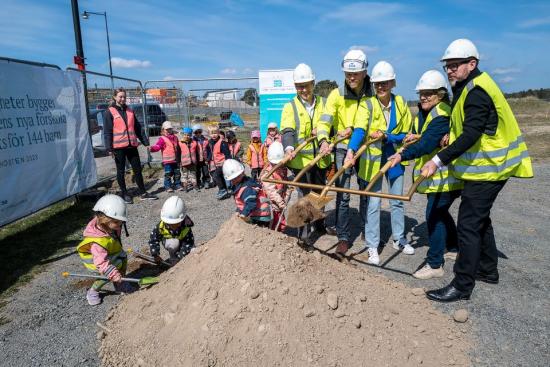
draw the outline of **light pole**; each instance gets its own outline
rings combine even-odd
[[[107,43],[108,51],[109,65],[111,80],[111,84],[112,90],[114,90],[114,86],[113,75],[111,57],[110,44],[108,27],[107,18],[106,12],[94,12],[84,11],[82,14],[83,19],[87,20],[88,18],[89,20],[89,15],[100,15],[104,16],[105,22],[106,31]]]

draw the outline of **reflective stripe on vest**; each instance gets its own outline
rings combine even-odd
[[[263,160],[264,152],[264,145],[260,145],[260,150],[256,151],[254,144],[250,144],[249,146],[249,150],[251,150],[251,161],[250,168],[254,169],[259,168],[263,168],[264,164],[264,158]]]
[[[167,225],[162,220],[159,224],[159,234],[161,234],[164,240],[165,239],[170,239],[175,238],[179,240],[183,240],[188,233],[190,229],[189,227],[185,227],[181,230],[179,234],[175,236],[171,234],[169,229]]]
[[[232,144],[228,144],[231,156],[233,159],[237,159],[238,160],[237,154],[239,151],[241,147],[241,143],[237,141],[236,143]]]
[[[196,142],[196,147],[198,151],[198,161],[200,162],[204,162],[206,159],[206,152],[208,144],[208,140],[206,139],[202,140],[202,141],[194,140],[195,144]]]
[[[108,254],[107,258],[111,264],[120,270],[126,266],[127,262],[127,256],[119,240],[112,237],[86,237],[78,244],[76,249],[85,267],[89,270],[98,272],[97,268],[93,262],[93,256],[91,252],[91,247],[93,243],[97,244],[106,250]]]
[[[109,107],[109,110],[113,118],[113,148],[116,149],[128,147],[128,146],[137,147],[138,143],[137,136],[135,132],[135,117],[133,111],[127,106],[126,111],[127,121],[125,122],[123,118],[119,112],[115,107]]]
[[[176,161],[176,157],[177,151],[176,146],[172,141],[171,139],[165,136],[160,136],[160,139],[162,139],[165,145],[161,153],[162,155],[162,162],[165,163],[175,162]]]
[[[221,145],[223,140],[220,137],[217,142],[214,144],[213,149],[212,156],[213,154],[213,162],[216,167],[222,167],[225,160],[225,156],[221,151]]]
[[[192,164],[195,163],[195,159],[192,154],[193,148],[193,143],[195,142],[191,142],[191,149],[190,149],[188,144],[184,142],[179,142],[179,144],[181,152],[181,166],[187,166]]]
[[[515,117],[509,105],[500,89],[490,76],[484,72],[470,81],[464,88],[452,110],[451,119],[450,143],[452,144],[463,132],[463,123],[465,119],[464,104],[468,94],[474,87],[479,87],[489,95],[495,107],[498,117],[498,121],[496,131],[484,132],[475,144],[450,164],[449,168],[452,174],[459,179],[475,181],[498,181],[507,179],[511,177],[533,177],[533,171],[528,151]]]
[[[272,219],[271,214],[271,205],[269,200],[266,196],[265,192],[258,187],[252,186],[252,187],[256,192],[256,206],[254,210],[250,213],[249,217],[256,220],[261,221],[269,221]],[[247,198],[241,198],[242,193],[247,186],[243,185],[237,192],[234,197],[238,211],[241,212],[244,208]]]

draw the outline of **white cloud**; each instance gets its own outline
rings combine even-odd
[[[247,74],[252,74],[256,71],[254,69],[250,68],[245,68],[242,70],[242,74],[246,75]]]
[[[147,68],[153,65],[151,62],[146,60],[128,59],[121,58],[117,57],[113,57],[112,59],[111,57],[112,66],[114,67],[125,68]]]
[[[524,21],[518,24],[518,27],[523,28],[530,28],[545,25],[550,25],[550,17],[545,17],[541,18],[535,18]]]
[[[515,80],[515,78],[510,76],[506,76],[508,77],[504,77],[499,80],[501,83],[506,84],[511,82]]]
[[[237,69],[233,68],[225,68],[221,70],[220,73],[224,75],[233,75],[237,74]]]
[[[166,76],[162,79],[166,81],[172,80],[176,79],[172,76]]]
[[[521,71],[521,69],[517,68],[497,68],[492,71],[492,74],[498,75],[502,75],[516,73],[520,73]]]
[[[332,10],[328,13],[324,15],[323,19],[342,21],[348,23],[358,23],[365,24],[371,21],[378,20],[391,16],[407,9],[407,7],[401,4],[380,2],[361,2],[353,4],[345,5],[337,9]]]

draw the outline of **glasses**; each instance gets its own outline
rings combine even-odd
[[[391,81],[382,81],[380,82],[375,82],[373,83],[375,88],[385,87],[389,86]]]
[[[447,73],[450,69],[451,72],[455,72],[461,65],[469,63],[471,61],[470,59],[466,59],[461,61],[448,64],[443,66],[443,70]]]
[[[437,94],[437,91],[429,90],[424,90],[426,91],[422,91],[418,92],[419,98],[423,98],[427,99]]]
[[[310,83],[307,83],[303,84],[295,84],[295,89],[297,90],[308,89],[308,88],[310,85]]]

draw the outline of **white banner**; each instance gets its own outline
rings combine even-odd
[[[79,72],[69,71],[0,60],[0,226],[20,218],[92,186],[97,182],[96,167],[87,126],[86,111],[84,99],[82,77]]]

